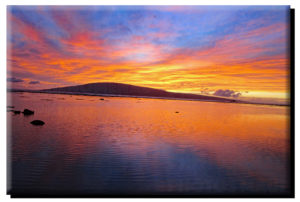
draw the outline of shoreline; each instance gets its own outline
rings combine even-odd
[[[7,89],[7,92],[18,93],[22,92],[29,93],[38,93],[51,94],[70,95],[76,95],[89,96],[108,97],[130,98],[137,98],[152,99],[171,100],[193,101],[208,102],[212,102],[238,104],[242,104],[261,105],[273,106],[284,107],[290,107],[290,105],[286,104],[278,104],[258,103],[250,102],[239,100],[232,101],[224,99],[223,101],[219,100],[200,99],[182,98],[163,97],[147,96],[130,95],[126,95],[106,94],[86,93],[80,92],[69,92],[55,91],[35,90],[21,90],[13,89],[11,90]]]
[[[225,103],[238,104],[242,104],[261,105],[273,106],[284,107],[290,107],[290,105],[288,104],[277,104],[261,103],[257,103],[244,101],[238,100],[232,101],[230,100],[226,101],[226,98],[223,100],[203,99],[198,99],[182,98],[162,97],[158,97],[152,96],[154,97],[149,96],[127,95],[107,94],[83,93],[85,92],[69,92],[55,91],[35,90],[23,90],[11,89],[7,89],[7,92],[12,92],[12,93],[16,92],[16,93],[20,92],[35,93],[54,94],[71,95],[93,96],[104,97],[110,97],[129,98],[135,98],[154,99],[174,100],[187,101],[191,101],[210,102]]]

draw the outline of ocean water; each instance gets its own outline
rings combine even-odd
[[[246,195],[257,194],[261,195],[288,194],[290,190],[290,154],[289,107],[238,104],[174,100],[105,97],[100,101],[101,97],[91,96],[21,93],[8,93],[8,105],[14,105],[16,110],[32,109],[36,113],[30,116],[16,115],[7,111],[8,181],[8,190],[9,194],[88,195],[176,195]],[[29,123],[36,119],[43,120],[46,124],[42,126],[35,126]]]

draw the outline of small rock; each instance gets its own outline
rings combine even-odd
[[[177,110],[175,113],[179,113]]]
[[[7,108],[14,108],[14,106],[7,106]]]
[[[43,121],[39,120],[35,120],[31,122],[29,122],[33,125],[44,125],[45,123]]]
[[[22,111],[14,110],[13,109],[14,114],[20,114],[21,112]]]
[[[32,111],[28,109],[24,109],[24,111],[22,113],[25,115],[30,115],[34,114],[34,111]]]
[[[104,100],[102,97],[100,100]]]

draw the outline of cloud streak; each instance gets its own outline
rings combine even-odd
[[[288,92],[287,80],[289,75],[289,54],[287,50],[288,30],[287,16],[288,8],[284,6],[274,7],[189,7],[182,6],[178,7],[114,7],[61,7],[41,6],[37,7],[9,6],[8,13],[8,72],[10,78],[21,78],[28,82],[10,82],[24,88],[47,88],[96,82],[117,82],[143,86],[160,88],[168,91],[199,93],[204,92],[216,92],[221,89],[230,89],[235,92],[249,91],[270,92]],[[44,81],[38,85],[28,85],[31,81]]]
[[[24,82],[24,80],[15,78],[16,77],[10,77],[12,78],[7,78],[7,81],[10,82],[11,82],[15,83]]]
[[[29,84],[40,84],[40,82],[38,81],[30,81]]]

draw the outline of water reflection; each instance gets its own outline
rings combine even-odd
[[[19,193],[39,192],[44,193],[112,194],[252,194],[283,194],[289,192],[289,146],[288,107],[278,107],[186,101],[126,98],[107,98],[103,101],[96,97],[80,96],[37,94],[23,93],[24,97],[11,93],[7,102],[18,110],[26,108],[35,110],[35,114],[30,117],[8,113],[8,132],[11,136],[12,162],[12,192]],[[45,121],[45,125],[41,127],[31,126],[30,121],[37,119]]]

